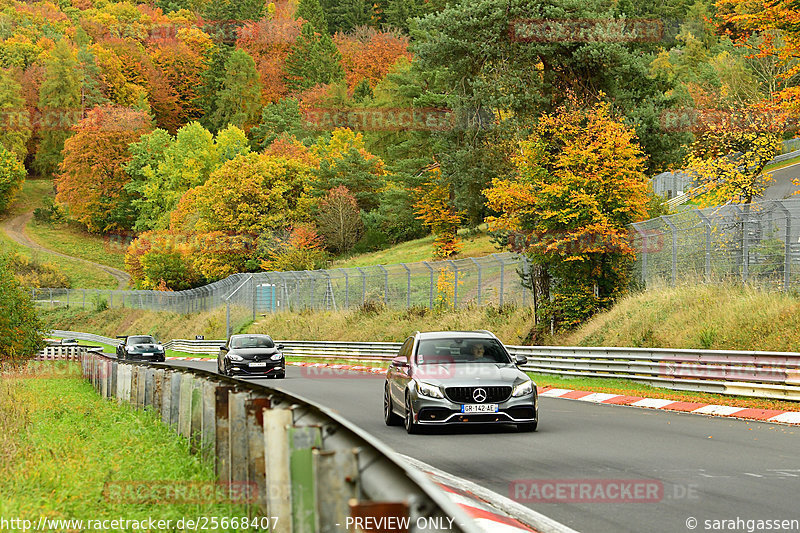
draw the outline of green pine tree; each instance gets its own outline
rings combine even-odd
[[[46,73],[39,92],[39,109],[42,114],[42,123],[41,136],[37,149],[34,162],[34,168],[42,176],[50,177],[54,175],[61,161],[64,142],[72,133],[71,128],[82,116],[81,99],[81,74],[78,62],[68,42],[62,39],[55,45],[50,59],[46,65]]]
[[[259,77],[254,60],[248,53],[238,48],[230,56],[225,64],[226,77],[216,97],[215,111],[212,120],[215,132],[221,130],[231,123],[245,131],[254,124],[260,108],[261,88]]]
[[[300,0],[295,13],[295,19],[302,19],[312,24],[315,29],[320,32],[327,32],[327,24],[324,12],[320,3],[319,0]]]
[[[285,80],[290,91],[299,92],[319,84],[325,84],[342,80],[344,75],[341,63],[341,56],[329,34],[316,32],[312,24],[306,23],[292,50],[287,58],[285,66],[287,74]]]

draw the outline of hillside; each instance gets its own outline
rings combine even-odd
[[[779,351],[800,351],[800,300],[796,293],[769,292],[748,287],[696,285],[645,291],[625,298],[607,312],[599,314],[581,328],[558,339],[558,344],[585,346],[611,346]]]

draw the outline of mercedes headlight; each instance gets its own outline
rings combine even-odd
[[[229,354],[229,358],[233,361],[242,361],[243,359],[242,357],[236,354]]]
[[[276,353],[269,358],[274,361],[278,361],[283,357],[281,353]]]
[[[528,395],[533,393],[533,381],[529,380],[518,384],[513,388],[512,397],[519,397]]]
[[[421,381],[417,382],[417,386],[419,394],[432,398],[444,398],[444,396],[440,388],[440,387]]]

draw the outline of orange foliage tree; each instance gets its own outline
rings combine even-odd
[[[262,88],[262,103],[275,102],[289,93],[284,80],[286,75],[285,66],[286,59],[294,44],[300,34],[302,23],[289,16],[277,16],[272,19],[265,19],[246,23],[239,31],[237,46],[249,53],[255,62]]]
[[[124,190],[125,184],[130,180],[124,171],[124,166],[130,158],[128,145],[139,140],[140,136],[152,130],[149,116],[142,111],[108,106],[96,108],[88,112],[86,117],[74,127],[75,134],[65,141],[62,162],[59,167],[60,173],[56,180],[57,201],[68,206],[71,217],[85,225],[90,231],[97,232],[130,228],[133,213],[129,209],[129,199]]]
[[[606,307],[627,287],[629,265],[635,254],[629,242],[628,224],[646,217],[650,195],[647,178],[643,172],[645,159],[636,141],[633,129],[611,115],[610,105],[602,102],[583,110],[574,98],[554,113],[542,116],[532,135],[520,143],[514,161],[516,175],[507,179],[494,178],[491,187],[484,191],[490,208],[501,214],[489,218],[491,229],[516,233],[518,250],[525,252],[533,263],[545,269],[544,275],[552,275],[556,282],[552,304],[546,304],[542,310],[561,324],[572,327],[599,309]],[[527,279],[528,285],[537,280]]]
[[[440,170],[438,168],[431,171],[430,180],[422,187],[416,188],[417,200],[414,205],[416,218],[422,221],[423,225],[431,229],[435,236],[433,245],[434,249],[433,255],[438,258],[447,258],[459,252],[460,246],[457,231],[464,215],[454,208],[450,188],[442,179]]]
[[[796,117],[800,110],[800,89],[795,82],[789,82],[800,74],[800,13],[797,0],[716,0],[716,20],[718,29],[732,38],[737,44],[751,49],[753,57],[761,58],[770,57],[777,61],[779,68],[775,75],[778,90],[772,94],[768,107],[792,112]]]
[[[395,31],[379,32],[375,29],[366,27],[355,32],[347,34],[335,34],[334,42],[342,56],[342,66],[344,70],[348,91],[352,94],[356,86],[363,80],[367,80],[372,88],[386,76],[393,65],[402,57],[410,60],[412,55],[408,50],[408,38]]]

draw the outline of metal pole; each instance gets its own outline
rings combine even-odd
[[[667,216],[661,216],[660,218],[671,228],[672,234],[672,258],[671,281],[672,286],[676,286],[677,276],[677,227],[671,222]]]
[[[749,248],[747,236],[747,223],[745,213],[736,205],[729,206],[736,211],[742,221],[741,228],[742,226],[742,248],[741,252],[742,268],[742,278],[743,282],[747,282],[749,275]]]
[[[711,230],[712,228],[710,219],[703,214],[701,210],[697,209],[697,213],[698,215],[704,223],[705,241],[705,267],[704,265],[705,278],[707,282],[711,280]]]
[[[381,265],[377,265],[377,266],[384,274],[384,303],[388,305],[388,271]]]
[[[777,202],[772,202],[777,208],[781,210],[785,218],[784,252],[784,273],[783,286],[784,290],[788,290],[790,285],[791,263],[791,215],[789,211],[782,202]]]
[[[500,263],[501,267],[500,284],[499,300],[499,304],[502,308],[504,301],[504,268],[505,264],[498,254],[492,254],[493,257]]]
[[[434,276],[434,272],[433,268],[429,265],[427,261],[422,261],[422,264],[427,267],[430,273],[429,296],[429,308],[432,309],[433,307],[433,294]]]
[[[347,269],[341,268],[338,270],[342,271],[345,277],[345,309],[350,307],[349,306],[349,275]]]
[[[407,274],[407,292],[406,305],[408,309],[411,305],[411,272],[405,263],[399,263],[405,270]]]
[[[453,260],[448,260],[452,267],[454,274],[454,295],[453,310],[457,309],[458,301],[458,282],[459,272],[457,266]]]
[[[642,239],[642,250],[641,252],[642,262],[641,279],[642,283],[646,288],[647,272],[648,246],[647,232],[641,229],[637,223],[633,223],[632,225],[634,228],[640,235]]]
[[[473,263],[477,269],[477,301],[479,308],[482,304],[482,297],[481,293],[482,279],[482,267],[475,258],[470,258]]]
[[[230,303],[227,299],[226,302],[226,339],[229,339],[231,335],[230,311]]]
[[[366,275],[362,268],[358,267],[355,268],[361,273],[362,277],[362,304],[366,302]]]

